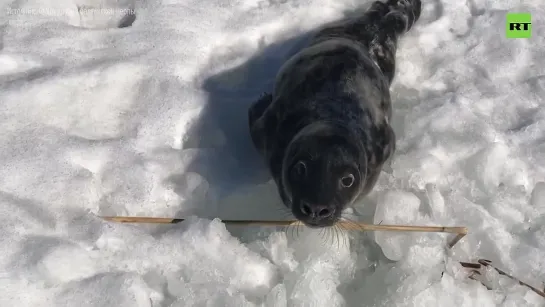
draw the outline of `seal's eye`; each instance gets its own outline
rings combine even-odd
[[[292,169],[292,170],[294,173],[296,175],[300,177],[306,175],[307,169],[306,164],[302,161],[297,161],[299,162],[295,163]]]
[[[340,181],[342,187],[347,188],[351,187],[353,184],[355,180],[355,179],[353,174],[348,174],[344,176],[343,176]]]

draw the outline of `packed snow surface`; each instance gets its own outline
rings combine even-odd
[[[492,290],[470,279],[457,261],[484,259],[541,289],[545,273],[545,4],[542,0],[423,0],[422,18],[398,45],[396,80],[391,88],[395,112],[393,123],[398,139],[397,154],[382,174],[374,192],[348,216],[361,221],[390,224],[468,226],[471,233],[451,250],[445,248],[449,235],[433,233],[331,232],[263,227],[230,227],[216,219],[278,219],[287,217],[263,164],[249,141],[246,116],[248,105],[271,87],[276,70],[313,30],[368,5],[369,1],[343,0],[117,0],[0,0],[0,306],[154,307],[159,306],[321,306],[508,307],[545,306],[544,298],[490,271],[485,274]],[[505,39],[506,12],[532,13],[532,39]],[[177,225],[117,224],[101,220],[96,215],[121,215],[192,218]]]

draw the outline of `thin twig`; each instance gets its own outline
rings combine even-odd
[[[466,227],[454,227],[432,226],[416,226],[394,225],[382,225],[348,222],[339,221],[336,225],[348,230],[375,231],[386,231],[409,232],[430,232],[453,233],[458,235],[454,239],[449,242],[448,246],[451,248],[466,235],[468,231]],[[170,224],[175,224],[184,221],[184,219],[174,218],[139,217],[114,216],[101,216],[104,220],[123,223],[147,223]],[[251,225],[268,226],[281,226],[300,225],[301,222],[294,220],[281,221],[277,220],[222,220],[223,223],[233,225],[242,225],[247,226]]]
[[[539,295],[545,298],[545,292],[542,291],[510,275],[504,271],[496,267],[491,264],[491,261],[484,259],[480,259],[479,258],[478,263],[484,266],[490,266],[500,274],[518,282],[521,285],[523,285],[529,288]]]
[[[469,278],[477,280],[475,275],[483,275],[478,271],[484,267],[490,267],[497,271],[501,275],[505,276],[513,280],[518,282],[519,284],[527,287],[539,295],[545,298],[545,292],[538,289],[508,274],[504,271],[492,265],[490,260],[483,259],[479,259],[477,263],[459,262],[463,267],[472,269]],[[485,285],[489,290],[489,287]]]

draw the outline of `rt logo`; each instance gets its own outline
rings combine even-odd
[[[506,38],[531,38],[531,13],[508,13],[506,16]]]

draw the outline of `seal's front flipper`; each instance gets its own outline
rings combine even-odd
[[[249,126],[252,127],[255,122],[258,118],[262,116],[265,111],[272,102],[272,95],[267,93],[263,93],[259,100],[258,100],[251,105],[248,112]]]
[[[265,143],[263,137],[264,121],[263,115],[272,102],[272,94],[264,93],[260,99],[253,103],[250,107],[248,111],[248,120],[251,138],[254,145],[259,152],[263,155]]]
[[[387,4],[391,10],[385,15],[386,23],[391,26],[398,36],[410,30],[413,26],[415,22],[419,19],[421,12],[421,0],[389,0]]]
[[[395,59],[398,40],[401,36],[412,28],[415,22],[419,19],[421,12],[421,0],[390,0],[385,4],[388,8],[383,18],[372,20],[377,23],[378,30],[373,34],[374,38],[370,42],[368,48],[372,58],[387,78],[391,85],[395,74]],[[377,7],[383,7],[377,4]]]

